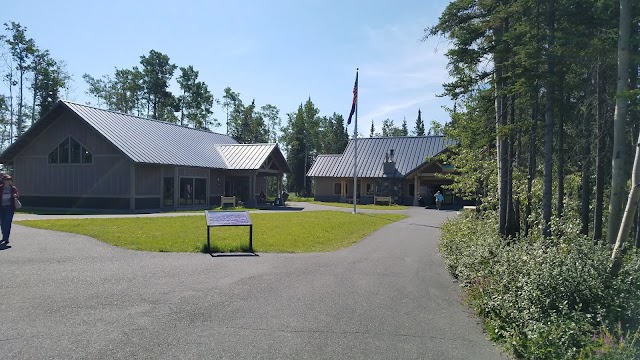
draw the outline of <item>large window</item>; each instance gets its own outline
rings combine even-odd
[[[334,183],[334,195],[341,195],[341,183]]]
[[[48,154],[48,164],[92,164],[92,154],[76,140],[72,137],[68,137],[60,143],[61,144]]]
[[[374,183],[366,183],[366,195],[374,195]]]
[[[409,185],[408,183],[408,196],[413,197],[415,196],[415,185],[414,183],[410,183]]]
[[[206,178],[180,178],[180,195],[179,204],[180,206],[203,205],[207,205],[206,190]]]

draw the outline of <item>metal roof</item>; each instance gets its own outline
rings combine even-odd
[[[285,172],[291,172],[284,157],[277,144],[231,144],[229,145],[221,145],[215,146],[226,162],[226,168],[232,170],[257,170],[261,168],[270,155],[273,155],[274,160],[278,163],[279,167]]]
[[[68,101],[59,101],[53,108],[31,127],[0,155],[0,162],[5,163],[10,161],[48,126],[66,111],[72,111],[134,162],[141,163],[226,169],[241,169],[258,170],[263,165],[270,155],[282,172],[292,172],[277,144],[239,144],[229,136],[204,130],[190,128],[171,123],[149,119],[97,108]]]
[[[357,143],[358,158],[357,163],[357,177],[383,177],[383,165],[386,154],[393,148],[396,172],[390,177],[402,178],[423,164],[429,158],[441,153],[448,146],[456,144],[453,140],[447,139],[442,136],[418,136],[414,137],[389,137],[367,138],[358,138]],[[340,158],[332,158],[333,165],[322,166],[322,172],[312,166],[313,174],[308,176],[329,177],[353,177],[354,142],[352,138]],[[328,161],[325,157],[321,161]]]
[[[343,154],[326,154],[324,155],[318,155],[315,161],[308,172],[307,176],[333,176],[331,175],[327,175],[332,173],[336,168]]]
[[[208,131],[190,128],[171,123],[153,120],[66,101],[61,102],[95,129],[121,151],[135,162],[141,163],[160,164],[226,169],[226,163],[215,147],[220,144],[237,144],[235,140],[229,136]]]

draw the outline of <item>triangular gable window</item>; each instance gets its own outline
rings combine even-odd
[[[72,137],[68,137],[48,155],[48,164],[92,164],[92,155],[88,150]]]

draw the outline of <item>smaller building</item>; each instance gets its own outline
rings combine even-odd
[[[435,203],[434,195],[438,190],[445,195],[445,204],[451,204],[457,201],[450,190],[444,189],[442,185],[449,185],[453,181],[441,177],[437,174],[450,173],[454,171],[453,167],[441,163],[433,158],[447,150],[448,147],[456,143],[442,136],[419,136],[415,137],[395,137],[361,138],[357,139],[357,181],[355,190],[358,201],[362,204],[373,204],[376,197],[390,197],[395,204],[420,206],[420,198],[427,205]],[[331,154],[319,155],[307,175],[313,177],[314,187],[314,197],[315,201],[346,202],[353,198],[354,184],[354,161],[356,149],[354,140],[350,140],[343,154]]]

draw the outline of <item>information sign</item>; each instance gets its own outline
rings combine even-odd
[[[210,231],[211,227],[232,226],[249,226],[249,249],[253,254],[252,239],[252,223],[248,211],[212,211],[206,210],[205,214],[207,226],[207,244],[209,252],[211,252],[210,237]]]

